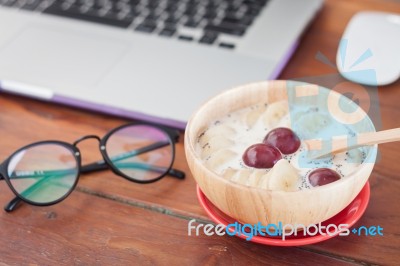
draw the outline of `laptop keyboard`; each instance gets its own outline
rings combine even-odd
[[[0,0],[0,5],[41,12],[47,14],[97,23],[124,28],[131,28],[138,32],[150,34],[156,34],[162,37],[170,37],[189,42],[196,42],[208,45],[216,45],[221,48],[230,49],[235,48],[235,42],[217,41],[221,35],[239,38],[243,36],[265,6],[268,0],[63,0],[59,1],[49,0]]]

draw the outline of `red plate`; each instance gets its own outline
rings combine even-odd
[[[349,205],[339,213],[333,217],[321,223],[321,225],[326,226],[329,224],[333,224],[337,225],[342,224],[347,224],[349,229],[361,218],[367,207],[370,196],[370,189],[369,182],[367,182],[361,191]],[[306,236],[300,235],[287,237],[284,241],[280,238],[276,237],[260,236],[253,236],[253,238],[249,241],[266,245],[281,246],[298,246],[312,244],[327,240],[339,234],[339,231],[335,234],[327,234],[323,235],[319,233],[313,236]],[[197,187],[197,195],[200,203],[212,220],[218,224],[222,224],[225,226],[237,222],[235,220],[221,211],[210,202],[198,186]],[[236,236],[246,240],[246,235],[236,235]]]

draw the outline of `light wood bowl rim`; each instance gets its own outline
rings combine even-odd
[[[376,162],[377,145],[374,145],[374,149],[370,150],[365,160],[370,160],[372,155],[374,157],[372,162],[363,163],[355,172],[339,180],[329,184],[308,189],[293,191],[281,191],[249,186],[231,181],[222,177],[206,167],[203,161],[199,157],[195,150],[194,145],[197,137],[192,129],[193,125],[196,121],[196,117],[200,111],[207,107],[210,101],[214,101],[235,90],[242,90],[249,86],[257,86],[262,85],[266,86],[272,82],[285,82],[289,81],[301,85],[315,85],[310,83],[287,80],[273,80],[269,81],[255,82],[238,86],[221,92],[202,104],[191,116],[187,124],[185,131],[185,151],[189,154],[196,165],[198,167],[208,175],[218,179],[228,185],[236,187],[236,188],[245,189],[256,192],[268,192],[272,194],[285,194],[290,193],[294,194],[299,193],[312,193],[317,191],[321,192],[330,190],[335,186],[341,186],[345,183],[350,182],[351,178],[364,168],[370,165],[374,166]],[[365,114],[374,131],[376,130],[370,118],[363,109],[359,108],[358,111]],[[322,86],[316,85],[325,90],[330,90]],[[333,92],[336,96],[340,96],[341,94]]]

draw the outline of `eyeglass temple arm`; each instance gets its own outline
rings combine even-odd
[[[4,206],[4,210],[7,212],[9,212],[13,211],[18,204],[21,200],[17,197],[15,197],[15,198],[11,200],[8,204]],[[0,173],[0,180],[4,180],[4,178]]]
[[[115,157],[109,158],[114,162],[116,162],[145,153],[154,150],[164,147],[170,144],[169,142],[165,141],[160,141],[150,145],[134,150],[114,156]],[[86,165],[82,166],[81,171],[81,173],[86,173],[105,170],[109,168],[108,167],[106,163],[102,160]],[[168,175],[175,177],[179,179],[183,179],[185,178],[185,174],[184,172],[177,169],[172,168],[168,171]],[[147,170],[158,170],[158,168],[154,168],[149,165]]]
[[[4,210],[7,212],[12,212],[17,206],[21,201],[21,199],[17,197],[15,197],[15,198],[11,200],[8,204],[4,206]]]
[[[10,201],[7,205],[4,206],[4,210],[7,212],[10,212],[14,210],[16,206],[21,200],[17,197],[14,198],[14,199]],[[0,180],[4,180],[4,178],[0,173]]]
[[[106,170],[109,169],[108,165],[103,161],[99,161],[86,165],[82,166],[81,171],[82,174],[93,172]],[[185,173],[179,170],[171,168],[168,172],[167,174],[173,177],[180,179],[184,179],[185,177]],[[148,165],[147,166],[146,170],[159,171],[159,169]],[[129,168],[131,167],[125,165],[124,169],[125,168]],[[132,165],[132,168],[136,168],[135,165]]]
[[[112,158],[116,161],[122,160],[126,158],[132,157],[150,151],[163,147],[170,144],[167,142],[158,142],[151,145],[143,147],[139,149],[128,152],[117,156],[117,158]],[[99,161],[81,167],[81,173],[86,173],[105,170],[109,168],[104,161]],[[3,209],[7,212],[12,212],[18,205],[21,201],[21,198],[16,197],[10,201]],[[171,176],[175,177],[179,179],[185,179],[185,173],[177,169],[171,168],[167,174]],[[153,170],[157,171],[158,169],[154,169],[148,168],[148,170]],[[1,175],[0,180],[4,179]]]
[[[11,212],[16,209],[16,208],[19,204],[21,201],[21,199],[17,197],[14,197],[4,208],[4,210],[7,212]],[[87,174],[87,172],[95,171],[99,171],[103,170],[108,169],[108,167],[103,161],[102,164],[97,164],[95,163],[87,166],[88,169],[85,170]],[[170,169],[168,173],[170,175],[180,179],[184,179],[185,177],[185,173],[178,170],[172,169]],[[154,171],[157,171],[157,169],[154,169]]]
[[[103,160],[101,164],[95,163],[86,166],[84,167],[88,168],[83,171],[80,172],[85,173],[96,171],[99,171],[108,169],[108,167]],[[17,197],[16,197],[10,201],[4,208],[5,211],[10,212],[14,210],[18,205],[21,201],[21,199]],[[175,169],[170,169],[168,173],[170,175],[180,179],[184,179],[185,177],[185,173]],[[149,170],[148,165],[142,165],[142,166],[135,164],[137,165],[130,163],[126,163],[122,165],[119,166],[122,168],[137,168],[142,167],[148,170]],[[158,168],[154,167],[150,170],[156,171],[163,172],[163,168]],[[33,175],[29,177],[38,177],[43,176],[43,175]],[[60,174],[64,173],[66,171],[60,171]],[[57,173],[56,172],[52,172],[53,176]],[[27,177],[29,176],[24,176]]]
[[[6,212],[10,212],[14,210],[22,200],[18,197],[17,196],[9,202],[4,208],[4,209]],[[48,176],[44,178],[38,182],[37,182],[31,186],[26,189],[23,193],[28,192],[29,194],[32,189],[34,189],[33,190],[47,179],[47,178],[51,176],[49,174]]]

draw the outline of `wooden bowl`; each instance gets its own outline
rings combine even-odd
[[[354,199],[364,186],[370,175],[375,163],[377,147],[369,149],[365,162],[351,175],[327,185],[310,189],[296,191],[292,192],[276,191],[242,185],[223,178],[206,167],[195,150],[196,142],[200,133],[206,129],[210,122],[222,117],[236,110],[262,102],[270,103],[290,99],[290,103],[314,106],[332,106],[331,111],[338,112],[338,118],[341,115],[335,105],[343,95],[315,85],[291,81],[268,81],[241,86],[224,92],[209,100],[193,114],[187,125],[185,135],[185,151],[189,167],[195,179],[203,192],[213,204],[226,214],[242,223],[255,224],[259,222],[264,225],[271,223],[294,224],[310,225],[319,223],[332,217],[341,211]],[[373,124],[363,109],[359,108],[352,113],[352,119],[365,118],[355,127],[357,132],[368,131],[375,131]],[[308,95],[315,95],[312,97],[305,97]]]

